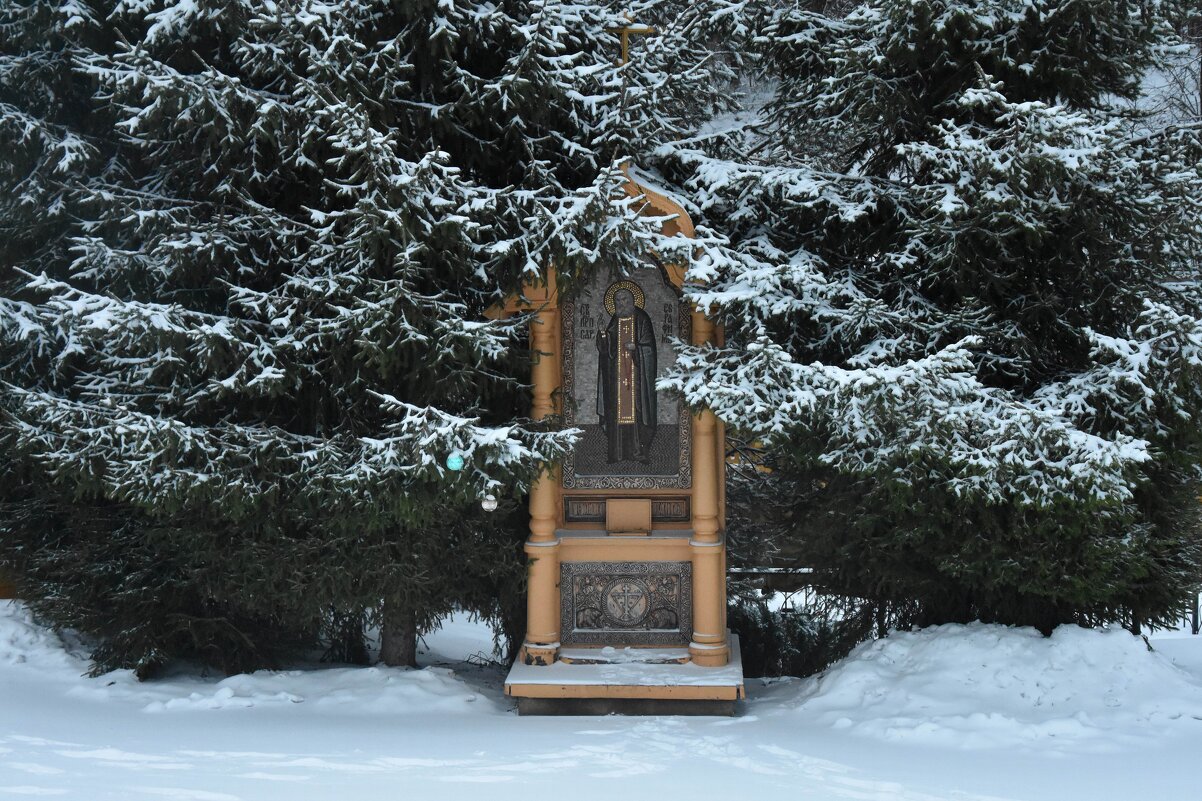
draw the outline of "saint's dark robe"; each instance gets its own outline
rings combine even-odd
[[[606,330],[597,334],[598,356],[597,409],[601,425],[606,434],[609,463],[627,460],[649,461],[650,446],[656,434],[657,402],[655,386],[657,371],[656,343],[652,321],[645,311],[636,307],[630,317],[612,316]],[[625,348],[627,342],[636,345],[632,351]]]

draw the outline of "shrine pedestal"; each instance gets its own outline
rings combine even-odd
[[[505,693],[517,699],[520,714],[586,715],[619,713],[636,714],[731,715],[744,692],[738,640],[725,629],[726,592],[721,558],[716,572],[699,583],[697,565],[723,555],[723,543],[697,543],[692,529],[654,530],[637,537],[596,530],[557,530],[553,541],[554,561],[536,553],[544,568],[557,574],[536,596],[532,585],[531,604],[540,614],[539,630],[554,629],[554,643],[529,642],[506,680]],[[718,619],[712,634],[696,628],[697,619]]]
[[[701,715],[729,716],[734,714],[736,701],[745,697],[741,659],[737,636],[728,634],[730,657],[726,665],[719,667],[703,667],[691,662],[688,648],[560,648],[558,661],[550,665],[514,664],[505,683],[506,694],[517,699],[519,715],[593,715],[616,714]]]

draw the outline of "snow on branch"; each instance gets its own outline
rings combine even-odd
[[[44,468],[48,475],[84,492],[157,510],[194,510],[233,519],[282,501],[282,496],[306,496],[330,511],[375,503],[419,485],[442,485],[448,491],[471,497],[503,485],[518,493],[526,490],[543,462],[558,459],[573,441],[577,431],[538,432],[518,424],[498,427],[481,426],[476,419],[456,416],[431,407],[422,408],[378,394],[383,409],[397,418],[385,427],[385,436],[312,436],[296,434],[275,426],[222,423],[202,427],[105,403],[79,403],[45,392],[34,392],[7,385],[11,421],[19,435],[19,448]],[[453,451],[464,455],[471,468],[457,473],[445,469],[444,458]]]
[[[865,475],[892,474],[900,481],[929,481],[936,475],[957,493],[997,503],[1009,499],[1028,505],[1048,505],[1063,496],[1115,502],[1131,498],[1130,478],[1134,466],[1148,460],[1147,441],[1120,433],[1109,439],[1078,429],[1056,411],[1017,398],[1004,391],[982,385],[974,374],[972,348],[979,343],[967,339],[925,358],[891,366],[851,369],[817,363],[801,364],[771,339],[763,337],[740,350],[686,348],[672,374],[659,382],[662,389],[680,392],[690,405],[710,407],[722,420],[767,440],[804,436],[822,443],[820,462],[844,473]]]

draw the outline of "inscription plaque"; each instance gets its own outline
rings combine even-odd
[[[565,523],[590,523],[605,524],[606,496],[596,495],[594,496],[565,496],[563,500]],[[651,513],[653,522],[687,522],[691,521],[690,502],[689,496],[651,497]]]

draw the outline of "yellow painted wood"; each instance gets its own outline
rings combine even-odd
[[[649,534],[652,529],[652,507],[650,498],[625,498],[619,499],[611,498],[606,501],[606,530],[611,534],[627,534],[644,535]]]
[[[692,487],[681,489],[632,490],[572,489],[572,496],[604,496],[607,501],[605,529],[610,532],[651,531],[647,537],[612,536],[588,523],[563,524],[563,491],[556,471],[548,469],[535,484],[530,495],[530,535],[525,548],[529,559],[528,626],[521,657],[525,664],[552,664],[558,657],[560,633],[560,563],[590,561],[691,561],[693,568],[693,639],[688,648],[690,661],[703,666],[726,666],[731,658],[726,630],[725,525],[725,428],[710,411],[703,411],[692,418],[693,452]],[[521,311],[535,312],[531,328],[531,346],[538,355],[532,373],[534,419],[561,413],[562,333],[554,268],[539,280],[529,282],[521,291],[488,311],[492,319]],[[600,685],[506,685],[509,695],[533,698],[573,698],[733,700],[743,697],[742,686]],[[692,237],[695,231],[686,211],[669,198],[634,181],[624,166],[626,195],[641,202],[640,212],[666,218],[663,234]],[[651,497],[690,495],[691,519],[687,522],[653,523],[650,513]],[[721,343],[723,334],[703,309],[695,309],[692,317],[694,345]],[[665,270],[677,289],[683,286],[685,269],[670,263]]]
[[[693,417],[693,495],[691,556],[693,565],[693,636],[688,650],[695,664],[714,667],[726,665],[729,661],[726,622],[725,544],[722,539],[723,521],[721,517],[723,506],[720,466],[724,463],[724,444],[718,440],[719,428],[716,417],[708,410],[703,410]],[[702,346],[712,344],[716,328],[701,308],[693,313],[693,344]]]
[[[594,538],[565,537],[560,540],[559,553],[561,561],[689,561],[693,555],[688,539],[681,537],[666,538],[658,537],[633,538],[601,536]],[[555,603],[558,610],[558,596]]]
[[[627,14],[627,24],[616,27],[606,28],[606,32],[618,35],[620,40],[620,53],[618,64],[623,66],[629,62],[629,36],[646,35],[653,35],[658,33],[657,29],[651,26],[633,22]]]
[[[557,471],[552,466],[547,466],[532,488],[530,496],[530,537],[525,547],[528,560],[528,622],[521,657],[526,664],[549,664],[555,660],[559,641],[559,564],[557,532],[561,516],[561,496]],[[557,413],[557,391],[560,385],[559,310],[556,304],[555,279],[552,270],[544,287],[531,289],[527,296],[531,300],[538,300],[540,293],[543,304],[531,326],[532,348],[538,356],[532,371],[533,394],[532,417],[537,420]]]
[[[543,698],[602,698],[631,699],[646,698],[692,700],[739,700],[746,696],[742,685],[707,686],[687,685],[626,685],[538,684],[510,684],[505,687],[506,694],[516,697]]]

